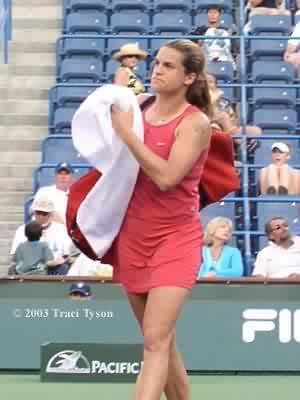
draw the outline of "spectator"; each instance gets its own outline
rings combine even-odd
[[[284,61],[292,65],[297,73],[300,63],[300,52],[299,54],[300,46],[300,20],[295,26],[293,31],[291,35],[291,39],[288,42],[287,48],[284,54]]]
[[[227,243],[232,239],[232,223],[229,219],[221,217],[216,217],[209,222],[206,228],[204,239],[204,245],[202,255],[203,258],[201,267],[197,278],[208,277],[239,277],[243,275],[243,264],[241,254],[237,248],[227,245]]]
[[[73,168],[69,163],[65,162],[61,162],[56,166],[55,173],[55,181],[54,185],[43,187],[40,188],[35,195],[35,198],[46,197],[51,200],[54,204],[54,211],[53,215],[52,220],[56,222],[65,224],[68,195],[70,187],[73,182]]]
[[[42,225],[42,235],[41,240],[48,244],[49,247],[53,253],[54,259],[49,267],[48,272],[49,275],[64,275],[68,272],[70,259],[69,258],[71,242],[68,236],[67,231],[65,226],[52,220],[54,209],[54,205],[52,201],[44,197],[39,197],[34,199],[32,206],[33,216],[36,221]],[[16,231],[11,250],[11,256],[15,255],[18,245],[22,243],[26,242],[25,229],[25,225],[21,225]]]
[[[262,249],[258,254],[255,262],[255,266],[252,275],[257,277],[278,278],[287,278],[300,277],[300,236],[292,236],[289,230],[289,226],[287,220],[282,217],[274,217],[268,221],[265,226],[265,231],[269,241],[269,245]]]
[[[119,51],[113,55],[113,59],[117,60],[121,64],[115,74],[114,83],[119,85],[126,86],[134,91],[135,94],[138,95],[145,92],[145,88],[143,83],[139,77],[134,72],[137,68],[139,61],[146,59],[147,53],[139,48],[138,43],[129,43],[124,45],[123,45]]]
[[[232,63],[234,70],[236,70],[236,66],[231,50],[231,40],[226,38],[232,34],[232,30],[228,30],[221,26],[221,12],[219,6],[211,6],[208,10],[207,17],[208,15],[208,21],[207,26],[200,26],[194,31],[190,34],[196,35],[215,36],[222,38],[205,39],[204,43],[203,40],[199,40],[197,44],[202,45],[206,56],[207,62],[228,62]]]
[[[33,221],[25,226],[25,234],[27,241],[19,244],[13,256],[12,263],[10,270],[11,273],[21,274],[40,275],[47,274],[47,266],[53,266],[53,254],[46,242],[40,242],[43,227],[37,221]]]
[[[298,194],[298,190],[299,172],[294,169],[287,164],[289,160],[291,155],[291,149],[289,145],[285,143],[281,142],[277,142],[272,144],[272,163],[268,166],[262,169],[260,175],[259,181],[261,194],[265,194],[294,195]]]

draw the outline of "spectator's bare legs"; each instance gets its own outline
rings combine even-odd
[[[271,194],[279,193],[280,194],[297,194],[299,190],[299,181],[298,174],[293,172],[287,164],[279,166],[272,164],[267,167],[262,169],[260,176],[260,185],[261,193],[264,194],[268,193]],[[274,188],[275,192],[271,189],[269,188]]]
[[[297,184],[295,178],[295,174],[287,164],[285,164],[279,167],[279,185],[286,188],[288,192],[288,194],[292,195],[297,193]]]
[[[260,7],[254,7],[256,8],[252,8],[250,14],[249,13],[249,18],[253,17],[251,16],[261,15],[270,16],[281,15],[285,15],[290,16],[291,14],[290,10],[274,8]]]
[[[278,191],[279,183],[279,176],[277,166],[276,166],[272,164],[262,169],[260,175],[260,189],[262,194],[266,194],[269,192],[269,194],[274,194]],[[270,188],[274,188],[275,192],[271,193],[270,192]]]
[[[188,400],[190,397],[189,383],[187,374],[181,357],[176,348],[176,343],[175,328],[172,329],[170,343],[169,347],[168,365],[167,381],[164,388],[165,395],[168,400]],[[144,317],[147,300],[147,295],[141,295],[129,294],[128,296],[132,308],[142,330],[144,331]],[[142,397],[141,392],[142,388],[146,393],[148,385],[145,381],[147,378],[144,373],[141,373],[138,378],[137,383],[137,388],[136,399],[144,398],[143,399],[154,398],[156,397]],[[152,374],[150,371],[150,379],[156,379],[158,384],[162,379],[156,370],[155,377],[152,370]],[[163,288],[163,293],[169,289],[173,292],[173,289],[177,291],[179,289],[175,288]],[[147,311],[152,314],[152,312],[148,307]],[[161,292],[161,289],[154,289],[157,291]],[[163,312],[160,305],[160,312]],[[158,297],[160,297],[161,293],[158,293]],[[152,299],[152,304],[156,303]],[[149,374],[149,369],[148,370],[147,374]]]

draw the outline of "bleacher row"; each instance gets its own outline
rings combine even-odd
[[[144,1],[122,0],[65,0],[63,34],[57,43],[57,83],[49,92],[49,134],[42,144],[42,162],[35,172],[33,193],[41,186],[53,183],[54,170],[57,162],[68,161],[74,166],[75,177],[79,177],[88,171],[89,167],[73,146],[70,134],[71,120],[80,103],[94,90],[103,83],[111,81],[116,66],[111,56],[123,43],[136,42],[149,54],[148,60],[140,65],[138,73],[148,83],[152,59],[156,51],[166,39],[157,34],[177,35],[188,34],[196,27],[204,24],[207,18],[206,12],[208,5],[218,3],[223,9],[223,23],[231,25],[237,22],[235,8],[236,4],[229,0],[149,0]],[[252,155],[246,151],[247,139],[242,139],[241,162],[240,172],[242,186],[240,192],[232,194],[219,203],[205,209],[201,214],[204,226],[210,218],[219,215],[226,216],[233,220],[235,229],[234,240],[243,253],[245,260],[245,274],[249,273],[256,253],[266,242],[263,230],[266,219],[271,216],[278,215],[286,216],[290,223],[293,231],[300,232],[299,214],[300,198],[258,196],[257,185],[258,170],[270,162],[271,144],[279,139],[289,143],[293,149],[291,165],[300,167],[298,110],[300,102],[300,85],[293,87],[291,83],[296,83],[291,66],[284,63],[282,59],[287,37],[291,33],[293,21],[291,17],[254,17],[255,36],[244,38],[243,33],[235,38],[238,43],[244,42],[246,52],[244,57],[239,57],[240,67],[236,74],[230,63],[209,63],[208,71],[215,74],[226,96],[234,103],[244,102],[246,116],[242,117],[245,123],[252,123],[261,127],[264,131],[263,136],[257,139],[261,146]],[[131,25],[130,18],[141,18],[141,30],[128,29]],[[94,27],[88,18],[99,19],[99,30],[93,31]],[[25,204],[25,216],[27,219],[30,201]],[[164,30],[157,30],[156,15],[158,24],[164,24]],[[238,72],[242,70],[247,71],[245,77]],[[130,37],[115,36],[119,32]],[[174,26],[166,27],[172,19]],[[74,30],[74,20],[78,26]],[[269,35],[275,35],[273,40]],[[276,87],[266,87],[271,84]],[[183,20],[183,24],[177,22]]]

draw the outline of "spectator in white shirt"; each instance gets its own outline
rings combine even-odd
[[[255,266],[252,275],[257,277],[276,278],[289,278],[300,277],[300,236],[292,236],[289,230],[288,223],[285,218],[279,217],[274,217],[266,223],[265,230],[267,236],[269,240],[269,245],[262,249],[258,254],[255,262]]]
[[[41,224],[43,228],[41,240],[42,241],[46,242],[53,253],[55,262],[53,264],[48,270],[48,275],[64,275],[69,271],[71,241],[67,233],[65,225],[53,221],[52,218],[54,210],[54,205],[52,201],[47,198],[41,196],[34,199],[32,206],[33,216],[36,221]],[[27,239],[25,235],[25,225],[21,225],[16,231],[13,241],[11,251],[11,255],[15,254],[16,249],[20,243],[26,242]]]
[[[300,47],[300,20],[295,26],[290,40],[288,42],[287,48],[284,54],[284,60],[285,62],[293,65],[296,71],[298,70],[300,63],[300,51],[299,53]]]
[[[46,197],[52,201],[54,205],[53,221],[60,223],[65,224],[67,204],[69,189],[73,181],[73,169],[71,165],[66,162],[62,162],[57,165],[55,171],[55,184],[50,186],[41,187],[35,195],[35,198]]]

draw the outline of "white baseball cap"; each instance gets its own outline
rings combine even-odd
[[[39,198],[35,198],[33,202],[31,207],[32,211],[40,211],[50,213],[54,211],[54,204],[50,199],[43,197],[37,197]]]
[[[281,142],[277,142],[272,144],[272,152],[274,149],[278,149],[280,152],[284,153],[288,153],[290,152],[290,148],[289,147],[286,143]]]

